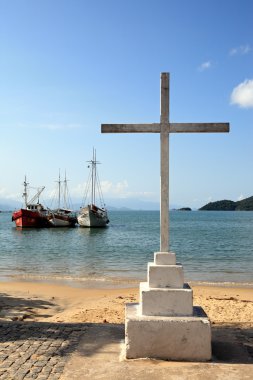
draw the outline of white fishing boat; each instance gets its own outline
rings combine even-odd
[[[103,198],[102,192],[98,175],[97,166],[99,163],[96,159],[96,152],[93,148],[93,156],[92,160],[88,161],[90,163],[89,167],[90,171],[85,191],[84,201],[77,218],[80,227],[105,227],[108,225],[109,221]],[[101,207],[98,207],[96,204],[98,198],[100,199]],[[90,203],[87,202],[90,196]]]
[[[58,186],[58,206],[56,209],[50,210],[48,218],[50,224],[54,227],[74,227],[77,222],[77,219],[75,213],[70,209],[68,189],[67,185],[66,172],[64,181],[61,181],[60,174],[59,172],[59,178],[57,182]]]

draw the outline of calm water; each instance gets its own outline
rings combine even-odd
[[[0,213],[0,278],[8,278],[40,280],[73,280],[81,286],[94,283],[105,287],[111,280],[116,284],[126,280],[132,282],[146,279],[147,261],[153,261],[153,253],[159,250],[159,211],[115,211],[110,213],[110,226],[105,229],[85,229],[77,227],[72,229],[31,229],[17,230],[11,220],[11,213]],[[183,263],[186,281],[239,282],[253,283],[253,212],[174,212],[170,212],[170,225],[171,250],[177,254],[177,261]]]

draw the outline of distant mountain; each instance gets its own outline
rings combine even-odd
[[[112,210],[122,211],[135,210],[150,210],[148,211],[156,210],[160,210],[160,203],[158,202],[146,201],[135,198],[110,198],[106,200],[106,207],[109,211]],[[18,209],[22,206],[22,201],[18,201],[3,199],[5,198],[0,198],[0,211],[12,211]],[[82,200],[77,198],[72,199],[71,208],[77,212],[82,204]],[[51,208],[52,204],[52,199],[41,199],[42,204],[46,207]],[[179,209],[180,205],[170,204],[170,209]]]
[[[0,200],[0,211],[13,211],[15,209],[20,208],[21,204],[21,202],[13,201],[8,200],[8,201],[1,199]]]
[[[106,198],[106,203],[108,210],[110,204],[110,208],[114,208],[121,209],[123,208],[127,210],[127,209],[136,210],[159,210],[160,207],[159,202],[156,202],[146,201],[134,198],[124,198],[120,199],[114,198],[115,199],[110,198]]]
[[[249,211],[253,211],[253,196],[250,197],[236,202],[229,200],[223,200],[209,203],[199,209],[201,211]]]
[[[116,207],[108,205],[107,207],[106,207],[108,211],[132,211],[132,209],[127,207]]]

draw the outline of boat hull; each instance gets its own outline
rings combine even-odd
[[[46,214],[44,215],[38,211],[32,211],[25,209],[21,209],[12,213],[12,221],[14,221],[16,225],[16,227],[24,228],[29,227],[41,228],[42,227],[50,227]]]
[[[93,205],[89,205],[86,207],[81,209],[81,210],[77,218],[80,227],[106,227],[109,222],[106,210],[101,209]]]
[[[77,218],[73,216],[63,215],[55,214],[51,214],[48,219],[51,226],[56,227],[74,227],[77,222]]]

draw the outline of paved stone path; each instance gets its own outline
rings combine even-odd
[[[196,380],[222,380],[226,379],[235,380],[252,380],[252,351],[248,349],[252,347],[252,329],[242,329],[227,327],[213,327],[213,361],[206,363],[185,363],[154,360],[124,360],[124,325],[89,323],[80,324],[29,322],[0,322],[0,380],[21,380],[26,379],[53,380],[106,380],[110,379],[119,380],[151,380],[155,378],[161,380],[185,380],[190,378]]]
[[[0,379],[17,380],[29,379],[48,380],[54,380],[59,379],[64,369],[65,364],[70,355],[76,348],[80,338],[84,333],[87,327],[85,324],[50,323],[22,322],[0,322]]]

